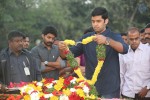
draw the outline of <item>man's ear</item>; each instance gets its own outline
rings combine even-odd
[[[105,24],[107,25],[109,21],[108,17],[106,20],[105,18]]]

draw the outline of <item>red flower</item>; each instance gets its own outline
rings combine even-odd
[[[80,86],[74,86],[75,89],[82,89],[82,87]]]
[[[14,96],[12,95],[11,95],[6,99],[9,100],[16,100]]]
[[[15,87],[14,86],[14,85],[11,81],[8,87],[11,88]]]
[[[40,96],[40,100],[48,100],[46,98],[42,96],[41,98]]]
[[[99,59],[99,61],[104,61],[105,59],[106,58],[103,58]]]
[[[58,96],[62,95],[62,92],[60,91],[56,91],[56,90],[52,92],[53,95]]]
[[[70,81],[74,78],[71,76],[70,76],[64,80],[64,82],[65,86],[66,86],[70,85]]]
[[[64,53],[64,54],[68,54],[69,52],[69,50],[65,50]]]
[[[16,98],[16,100],[21,100],[22,96],[21,95],[17,95]]]
[[[27,82],[23,82],[21,81],[20,83],[16,84],[16,87],[22,87],[27,84]]]
[[[9,88],[18,87],[22,87],[27,84],[29,83],[27,82],[22,82],[22,81],[19,83],[12,83],[11,81],[8,87]]]
[[[82,96],[82,98],[79,96],[74,92],[73,91],[69,97],[69,100],[84,100]]]
[[[91,89],[91,87],[87,82],[83,83],[90,89]]]
[[[47,78],[44,83],[44,84],[51,83],[52,83],[53,80],[54,82],[54,79],[52,78]]]
[[[78,66],[77,66],[73,68],[73,70],[77,70],[78,68]]]
[[[27,95],[27,92],[26,94],[24,91],[23,96]]]
[[[62,89],[66,89],[67,87],[68,86],[63,86]]]

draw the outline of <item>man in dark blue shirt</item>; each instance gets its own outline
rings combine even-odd
[[[95,85],[100,97],[109,98],[119,98],[120,96],[120,71],[119,62],[118,53],[127,53],[128,49],[128,45],[122,40],[121,35],[114,33],[108,28],[106,26],[108,23],[108,13],[106,9],[101,7],[98,7],[94,9],[91,15],[91,18],[92,26],[94,30],[94,32],[86,33],[88,34],[83,35],[80,41],[85,38],[93,35],[97,36],[93,39],[93,41],[85,45],[83,44],[78,44],[78,45],[71,48],[70,49],[71,51],[74,55],[76,57],[82,54],[84,54],[86,63],[85,75],[87,79],[91,79],[97,65],[96,46],[99,44],[105,44],[106,46],[106,57],[102,68],[98,77],[97,81]],[[63,52],[66,48],[66,44],[63,43],[63,42],[59,42],[59,47],[61,54],[62,57],[66,57],[65,56]]]

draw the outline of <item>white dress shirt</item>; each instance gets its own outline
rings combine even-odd
[[[121,85],[121,93],[126,96],[129,97],[133,98],[135,97],[135,93],[136,95],[140,90],[146,86],[149,86],[150,88],[150,50],[149,46],[145,45],[141,43],[140,43],[139,47],[135,50],[135,53],[131,48],[130,46],[128,52],[128,53],[124,55],[120,55],[119,57],[120,61],[120,69]],[[150,91],[149,91],[146,96],[146,97],[150,97]]]
[[[150,44],[148,43],[144,44],[150,47]]]

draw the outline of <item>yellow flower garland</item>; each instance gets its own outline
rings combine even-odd
[[[86,44],[93,41],[93,38],[96,36],[92,36],[88,37],[82,40],[82,44]]]
[[[75,45],[75,41],[74,40],[70,40],[66,39],[65,41],[64,39],[65,44],[70,45]]]
[[[86,80],[83,76],[81,72],[81,69],[79,67],[73,71],[78,75],[78,78],[79,76],[78,81],[84,80],[87,81],[90,85],[94,85],[97,80],[98,75],[100,72],[103,65],[104,61],[99,61],[98,59],[98,63],[96,69],[95,67],[95,71],[93,75],[91,80]],[[82,40],[82,44],[86,44],[93,41],[93,38],[96,36],[92,36],[88,37]],[[75,42],[71,42],[74,40],[65,40],[64,42],[68,45],[75,45]]]

